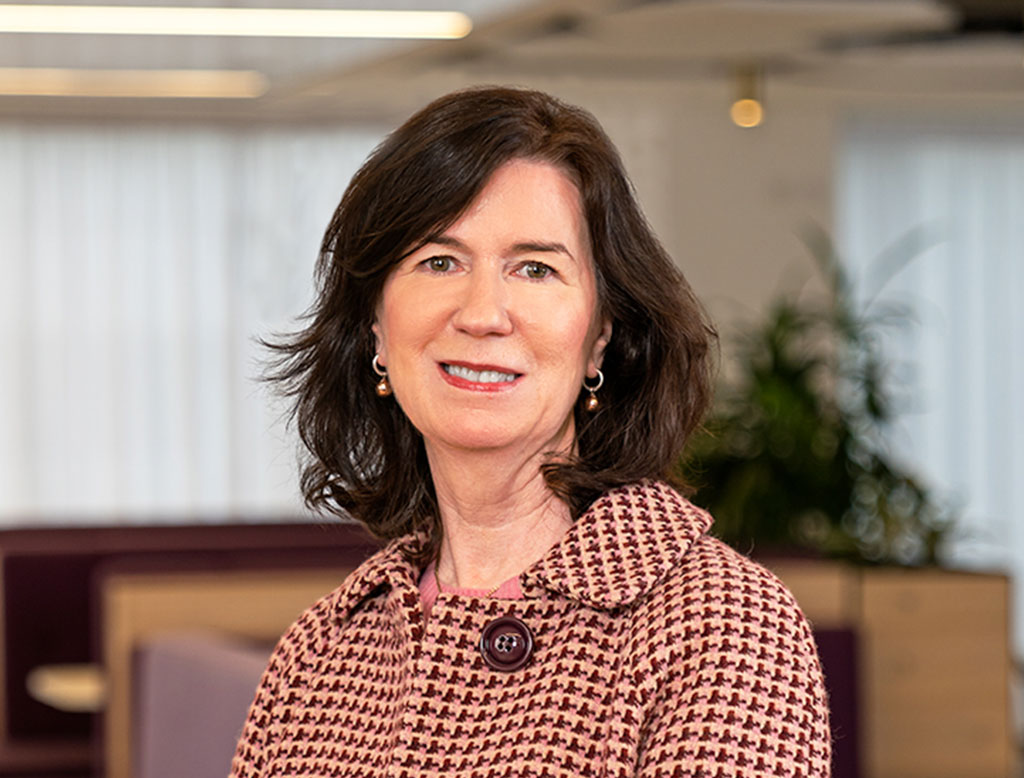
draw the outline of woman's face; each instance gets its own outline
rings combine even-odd
[[[397,265],[385,283],[373,323],[380,363],[386,366],[395,397],[428,446],[467,450],[505,450],[530,456],[552,450],[570,450],[574,436],[572,410],[585,376],[594,377],[611,333],[611,323],[598,319],[596,284],[587,229],[576,185],[556,167],[543,162],[515,160],[499,168],[461,218]]]

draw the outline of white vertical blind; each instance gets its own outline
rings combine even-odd
[[[899,455],[917,467],[931,485],[960,510],[961,520],[950,548],[950,562],[959,566],[1007,570],[1024,581],[1024,340],[1024,145],[1024,125],[978,128],[953,125],[920,127],[865,120],[851,125],[843,143],[837,187],[838,242],[864,293],[870,292],[869,263],[887,245],[912,228],[924,227],[936,237],[934,245],[914,258],[886,289],[885,297],[912,306],[916,320],[887,339],[899,393],[907,405],[891,441]],[[1017,583],[1017,646],[1024,646],[1024,593]]]
[[[295,514],[300,508],[295,472],[295,444],[257,378],[262,354],[254,338],[294,327],[293,317],[310,303],[312,268],[321,234],[350,176],[382,134],[381,129],[249,130],[51,125],[11,122],[0,125],[0,524],[141,521],[187,521]]]

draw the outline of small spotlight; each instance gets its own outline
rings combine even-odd
[[[743,98],[735,101],[730,109],[730,116],[733,122],[738,126],[744,128],[751,128],[756,127],[762,123],[763,117],[763,108],[761,104],[758,100],[750,98]]]
[[[730,109],[730,116],[734,124],[742,128],[751,128],[759,126],[764,120],[764,109],[761,99],[761,68],[756,65],[744,65],[736,68],[735,77],[737,90],[737,96]]]

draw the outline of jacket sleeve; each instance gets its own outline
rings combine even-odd
[[[676,602],[678,617],[649,659],[652,700],[641,736],[637,774],[641,778],[665,778],[681,776],[708,778],[756,777],[789,778],[828,778],[831,750],[827,699],[819,660],[809,625],[788,590],[773,575],[729,549],[716,547],[714,565],[695,581]]]
[[[247,717],[237,744],[231,768],[230,778],[259,778],[265,774],[265,753],[271,731],[275,705],[288,650],[283,639],[272,655],[257,688],[255,698],[248,712]]]
[[[279,739],[281,727],[287,724],[290,712],[295,703],[301,682],[301,664],[315,647],[325,598],[301,615],[281,638],[270,658],[256,691],[255,698],[248,712],[232,762],[230,778],[263,778],[269,774],[268,762],[271,746]]]

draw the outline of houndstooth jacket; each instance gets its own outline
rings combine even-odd
[[[281,639],[261,681],[234,757],[231,778],[361,776],[497,778],[507,776],[763,777],[818,778],[829,774],[830,747],[827,706],[820,666],[808,626],[789,592],[770,573],[706,534],[712,518],[661,482],[645,482],[613,490],[600,497],[549,553],[520,576],[523,600],[501,600],[441,594],[425,621],[418,585],[419,570],[406,561],[417,537],[397,539],[358,568],[341,587],[308,609]],[[487,623],[509,613],[528,626],[535,640],[527,665],[511,673],[492,670],[482,658],[479,636]]]

